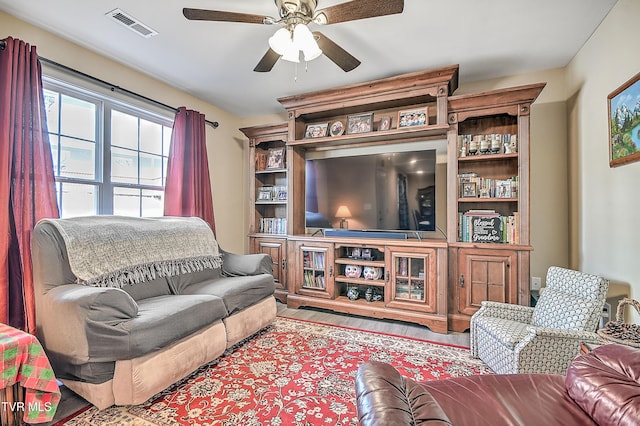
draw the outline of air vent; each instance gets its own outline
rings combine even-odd
[[[105,14],[105,15],[122,25],[137,33],[139,35],[146,38],[149,38],[158,34],[156,31],[120,9],[115,9]]]

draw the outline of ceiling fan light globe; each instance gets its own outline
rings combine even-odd
[[[292,43],[290,47],[283,53],[281,59],[291,62],[298,63],[300,62],[299,57],[299,55],[300,51]]]
[[[308,62],[317,58],[323,54],[322,50],[316,45],[316,49],[303,49],[304,56],[304,60]]]
[[[271,49],[280,55],[284,55],[289,48],[293,47],[293,43],[290,31],[285,28],[281,28],[276,31],[272,37],[270,37],[268,42]]]
[[[305,60],[310,61],[320,56],[323,52],[319,47],[313,35],[305,24],[299,24],[295,26],[293,33],[293,44],[299,49],[303,51]]]

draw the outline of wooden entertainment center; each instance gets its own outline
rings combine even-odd
[[[458,65],[394,77],[278,99],[288,113],[288,122],[239,129],[250,139],[250,245],[252,253],[267,253],[272,257],[277,285],[276,296],[291,307],[310,306],[358,315],[414,322],[441,333],[468,330],[470,318],[484,300],[489,300],[529,305],[530,256],[529,213],[529,145],[530,107],[544,87],[543,83],[462,95],[453,95],[458,86]],[[446,238],[435,233],[407,232],[408,239],[383,238],[385,234],[368,235],[314,232],[305,226],[305,162],[309,153],[359,147],[372,147],[446,140]],[[354,116],[363,117],[363,128],[355,128],[351,121]]]

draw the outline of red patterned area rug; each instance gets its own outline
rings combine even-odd
[[[358,365],[371,359],[392,364],[404,375],[419,381],[478,374],[492,373],[481,361],[471,358],[467,348],[435,343],[427,341],[279,317],[272,325],[256,335],[227,350],[224,355],[142,404],[135,406],[113,407],[100,411],[93,407],[57,424],[72,425],[139,425],[143,426],[214,425],[288,426],[293,425],[357,425],[354,379]]]

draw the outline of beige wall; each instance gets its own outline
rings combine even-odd
[[[626,291],[633,299],[640,299],[640,233],[636,224],[639,219],[640,205],[640,161],[610,169],[608,159],[608,123],[607,96],[640,71],[640,57],[637,46],[640,5],[639,0],[619,0],[610,13],[585,45],[566,68],[566,81],[569,103],[568,125],[571,150],[571,243],[570,262],[581,270],[604,275],[612,281],[613,288],[610,293]],[[640,315],[634,315],[634,322],[640,322]]]
[[[21,39],[37,47],[37,51],[40,56],[163,103],[175,107],[183,106],[200,111],[210,121],[218,121],[220,125],[217,130],[207,125],[207,145],[218,241],[227,250],[242,253],[247,250],[247,220],[237,213],[246,211],[246,177],[248,173],[246,166],[246,144],[240,131],[240,119],[236,116],[152,78],[65,40],[0,11],[1,38],[8,36]]]

